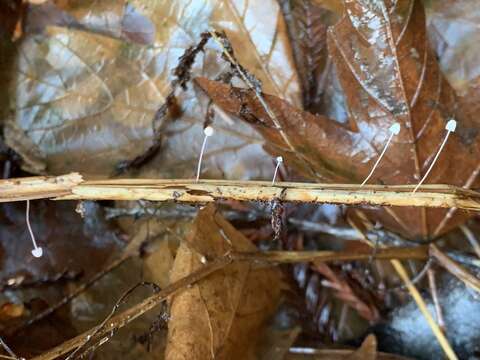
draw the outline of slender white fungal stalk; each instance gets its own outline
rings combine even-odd
[[[390,135],[385,146],[384,147],[380,155],[374,165],[372,169],[360,186],[363,187],[367,182],[373,174],[378,166],[392,140],[394,135],[398,135],[400,131],[400,125],[399,123],[395,123],[389,128],[390,134]]]
[[[277,175],[280,166],[283,162],[283,158],[280,156],[279,155],[276,159],[276,165],[272,181],[272,185],[274,185]]]
[[[430,166],[425,174],[421,180],[414,189],[413,192],[414,194],[422,184],[425,181],[439,157],[441,152],[443,149],[447,141],[450,134],[451,133],[455,131],[456,127],[457,124],[455,120],[452,119],[447,122],[445,129],[447,130],[447,133],[439,149]]]
[[[196,180],[196,182],[198,182],[200,177],[201,168],[202,160],[205,150],[207,142],[208,137],[212,136],[214,134],[214,130],[212,126],[207,126],[204,130],[204,138],[200,153],[197,169]]]
[[[29,215],[30,209],[30,200],[27,200],[26,209],[26,221],[28,230],[30,234],[34,249],[31,252],[34,257],[39,258],[43,255],[43,250],[42,248],[37,246],[37,245],[34,234],[31,227]]]

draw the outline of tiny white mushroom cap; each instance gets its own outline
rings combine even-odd
[[[283,161],[283,157],[281,156],[280,156],[276,157],[277,164],[278,163],[282,163]]]
[[[454,132],[456,129],[457,122],[453,119],[452,119],[448,121],[445,128],[447,131]]]
[[[34,257],[38,258],[42,257],[43,253],[43,249],[40,247],[36,247],[38,248],[33,249],[31,252]]]
[[[395,134],[393,135],[398,135],[401,129],[401,127],[399,123],[394,123],[389,129],[391,133]]]
[[[214,133],[214,128],[210,126],[206,126],[208,127],[205,127],[203,131],[204,131],[205,136],[209,137],[213,135]]]

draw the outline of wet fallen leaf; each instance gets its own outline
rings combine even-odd
[[[478,26],[480,19],[480,12],[477,4],[473,1],[468,0],[446,1],[433,1],[429,0],[426,5],[429,34],[433,41],[443,71],[450,83],[458,93],[464,94],[468,91],[468,87],[470,83],[480,76],[480,64],[477,56],[480,42],[480,30]]]
[[[169,244],[168,239],[163,239],[165,240],[160,241],[146,258],[143,264],[144,266],[144,275],[146,280],[152,282],[156,284],[162,288],[168,285],[169,281],[169,274],[174,262],[172,251]]]
[[[39,34],[29,34],[18,46],[15,64],[11,70],[15,75],[11,90],[15,97],[11,102],[15,112],[9,121],[15,122],[22,132],[42,153],[49,173],[64,173],[72,169],[88,174],[105,177],[111,175],[119,161],[131,159],[143,153],[153,142],[152,118],[170,91],[171,73],[185,49],[197,42],[201,32],[213,28],[226,31],[236,48],[242,49],[239,59],[254,72],[268,91],[300,105],[299,84],[291,55],[286,28],[278,4],[273,0],[263,1],[260,5],[252,2],[210,0],[203,2],[193,2],[185,0],[167,1],[71,1],[62,1],[61,6],[76,22],[76,26],[54,23]],[[144,176],[185,177],[193,176],[203,135],[204,104],[200,104],[194,91],[191,87],[177,96],[180,111],[175,120],[164,132],[165,140],[160,153],[144,170]],[[271,162],[261,148],[260,140],[248,126],[238,125],[234,127],[218,118],[214,123],[217,132],[208,147],[203,168],[210,176],[244,178],[260,177],[271,173]],[[213,78],[226,69],[226,65],[219,60],[218,46],[212,43],[194,64],[194,72]],[[28,141],[16,141],[8,144],[21,153],[25,153],[24,145]]]
[[[333,25],[337,20],[337,16],[331,12],[309,0],[281,0],[282,8],[287,24],[296,66],[302,86],[303,108],[313,112],[320,108],[320,104],[324,90],[328,70],[327,33],[327,29],[329,25]]]
[[[428,46],[426,37],[424,11],[420,2],[412,0],[399,3],[397,7],[387,3],[347,2],[344,17],[328,32],[329,51],[333,59],[345,96],[350,116],[348,124],[344,126],[321,116],[315,116],[299,109],[276,97],[266,95],[266,100],[278,118],[281,130],[274,125],[253,92],[202,79],[196,80],[201,88],[228,113],[238,116],[255,127],[267,141],[266,150],[275,155],[283,154],[287,164],[316,180],[361,183],[370,171],[383,148],[389,135],[389,127],[396,122],[401,123],[401,132],[393,140],[381,164],[372,177],[370,183],[399,184],[417,184],[429,167],[446,133],[445,124],[453,115],[459,123],[457,131],[449,140],[440,158],[425,183],[445,183],[469,188],[478,184],[480,145],[478,139],[477,120],[466,113],[455,112],[457,102],[455,94],[442,75],[435,56]],[[419,240],[440,235],[466,220],[471,215],[454,210],[395,208],[383,208],[370,214],[373,218],[409,238]]]
[[[340,2],[336,0],[313,0],[313,4],[314,3],[319,6],[323,7],[330,10],[331,11],[340,14],[343,12],[344,8],[343,4]]]
[[[120,243],[114,228],[109,224],[102,220],[102,211],[98,204],[92,203],[85,203],[85,219],[75,212],[75,205],[66,203],[56,203],[48,201],[32,201],[30,211],[30,219],[37,243],[44,249],[44,256],[37,260],[31,254],[32,244],[25,220],[25,202],[7,203],[0,205],[0,245],[5,255],[3,260],[1,278],[2,286],[19,274],[28,279],[30,283],[37,281],[41,286],[42,282],[53,283],[48,279],[54,279],[65,271],[82,272],[87,279],[98,271]],[[61,291],[45,292],[45,300],[56,301],[63,295]]]
[[[246,262],[237,262],[230,265],[224,270],[214,274],[197,284],[174,295],[170,301],[170,316],[166,359],[253,359],[255,346],[265,322],[276,308],[280,293],[280,272],[274,268],[263,267]],[[239,251],[255,251],[255,246],[250,242],[217,213],[214,205],[210,205],[200,211],[194,223],[190,236],[179,248],[171,275],[172,282],[189,274],[202,266],[202,262],[224,255],[232,249]]]
[[[458,1],[428,1],[426,5],[428,24],[429,36],[439,58],[439,62],[443,72],[459,96],[459,103],[458,108],[460,112],[465,113],[472,117],[476,117],[480,108],[480,62],[477,55],[480,38],[480,30],[478,26],[480,19],[480,12],[475,3],[469,0],[460,0]]]

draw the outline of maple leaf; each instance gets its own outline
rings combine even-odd
[[[453,115],[459,123],[458,131],[449,140],[440,158],[427,179],[426,183],[445,183],[469,188],[477,185],[480,166],[477,160],[480,152],[475,121],[467,113],[455,112],[457,105],[455,93],[441,73],[434,54],[427,44],[424,10],[420,2],[412,0],[393,3],[358,1],[346,1],[344,13],[339,22],[328,30],[329,52],[334,62],[344,93],[350,117],[347,126],[301,110],[274,96],[265,95],[266,102],[276,116],[277,124],[269,117],[254,91],[230,87],[204,79],[197,79],[197,83],[215,102],[232,115],[236,114],[256,128],[266,140],[266,148],[271,154],[285,156],[288,164],[310,178],[322,181],[361,183],[370,171],[388,139],[390,126],[397,122],[401,124],[400,134],[395,137],[370,182],[390,185],[418,183],[430,165],[445,135],[445,124]],[[368,211],[374,219],[379,220],[387,227],[409,238],[419,240],[441,235],[471,216],[455,209],[384,208]]]

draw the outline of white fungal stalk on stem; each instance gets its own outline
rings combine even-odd
[[[197,182],[199,181],[201,169],[202,160],[205,150],[207,142],[208,137],[212,136],[214,134],[214,130],[212,126],[208,126],[204,128],[204,138],[201,149],[197,168],[196,181]]]
[[[390,135],[385,146],[370,172],[363,182],[362,181],[361,187],[365,185],[371,177],[375,171],[379,164],[392,140],[394,135],[398,135],[400,131],[400,125],[399,123],[395,123],[389,128],[390,134]]]
[[[278,172],[280,166],[283,162],[283,158],[280,156],[279,155],[276,159],[276,165],[272,181],[272,186],[275,183]]]
[[[447,130],[447,133],[439,149],[430,166],[425,174],[421,180],[414,189],[413,192],[414,194],[422,184],[425,181],[439,157],[449,137],[450,133],[454,132],[456,128],[457,122],[453,119],[452,119],[447,122],[445,129]]]
[[[27,200],[26,207],[26,220],[27,226],[33,245],[34,248],[31,252],[34,257],[39,258],[43,255],[43,249],[40,247],[38,247],[35,238],[34,234],[31,227],[29,215],[30,209],[30,200]]]

